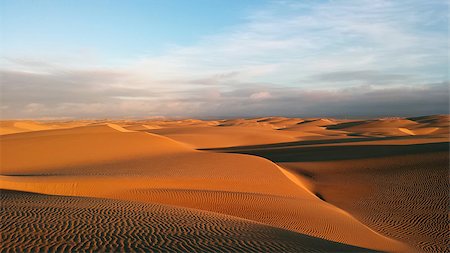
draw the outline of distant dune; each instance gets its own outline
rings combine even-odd
[[[291,252],[366,252],[374,251],[397,252],[446,252],[449,237],[447,214],[449,130],[449,115],[434,115],[418,117],[363,120],[309,119],[275,117],[206,121],[192,119],[175,121],[163,120],[41,121],[3,121],[0,125],[1,170],[0,183],[2,201],[1,212],[2,249],[21,251],[83,250],[106,251],[191,251],[214,252],[220,251]]]

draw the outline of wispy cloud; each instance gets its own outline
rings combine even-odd
[[[3,58],[1,75],[2,89],[1,113],[4,118],[68,116],[79,117],[108,117],[161,115],[194,117],[272,115],[328,115],[343,116],[406,115],[448,112],[448,58],[447,1],[366,1],[276,1],[250,14],[244,23],[217,34],[206,36],[192,46],[175,46],[157,56],[142,55],[139,59],[127,59],[126,64],[105,67],[103,63],[74,61],[66,63],[49,59],[17,58]]]

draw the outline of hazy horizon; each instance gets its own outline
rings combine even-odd
[[[448,46],[448,1],[260,1],[105,1],[20,1],[0,0],[0,78],[1,84],[0,119],[71,119],[164,117],[171,118],[198,118],[202,119],[269,116],[359,118],[416,116],[449,113]]]

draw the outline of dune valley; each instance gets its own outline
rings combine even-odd
[[[424,117],[359,120],[269,117],[263,118],[215,120],[97,120],[75,121],[2,121],[0,126],[1,176],[1,247],[4,252],[66,251],[183,252],[227,252],[232,251],[255,252],[444,252],[448,250],[448,211],[449,115],[433,115]]]

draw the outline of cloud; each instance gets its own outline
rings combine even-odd
[[[359,84],[372,84],[387,85],[397,83],[405,83],[410,81],[410,76],[403,74],[395,74],[379,72],[380,71],[357,70],[359,71],[346,71],[326,72],[314,75],[307,79],[305,79],[309,82],[317,82],[340,83],[350,83],[355,82]]]
[[[8,56],[1,59],[1,117],[6,118],[73,117],[115,117],[134,116],[138,117],[157,115],[190,117],[249,116],[255,115],[362,116],[431,114],[448,112],[448,91],[445,87],[448,78],[447,1],[404,1],[362,0],[358,1],[275,1],[249,15],[244,23],[227,29],[219,33],[206,36],[193,45],[180,47],[176,45],[156,56],[143,55],[138,59],[125,59],[126,64],[119,65],[97,64],[74,57],[75,61],[64,60],[24,58]]]
[[[82,118],[141,117],[159,115],[174,117],[194,117],[209,118],[232,117],[248,117],[269,115],[306,116],[368,117],[377,116],[396,116],[401,115],[408,116],[441,113],[448,113],[449,103],[448,82],[434,84],[416,85],[407,85],[400,87],[383,87],[379,88],[368,85],[342,88],[333,90],[327,89],[316,89],[293,87],[281,87],[252,84],[248,85],[241,83],[241,87],[226,91],[217,87],[201,86],[197,89],[169,92],[164,91],[160,94],[156,91],[152,91],[99,85],[93,86],[83,83],[78,85],[74,78],[70,83],[66,75],[53,76],[21,73],[8,73],[8,80],[13,83],[22,84],[11,90],[12,85],[2,86],[2,106],[0,110],[3,118],[64,118],[69,117]],[[36,80],[27,85],[23,80]],[[85,80],[85,76],[77,74],[80,80]],[[112,84],[116,78],[108,79]]]
[[[270,93],[266,91],[262,91],[260,92],[254,93],[250,95],[250,99],[258,100],[262,100],[267,99],[272,97],[271,93]]]

